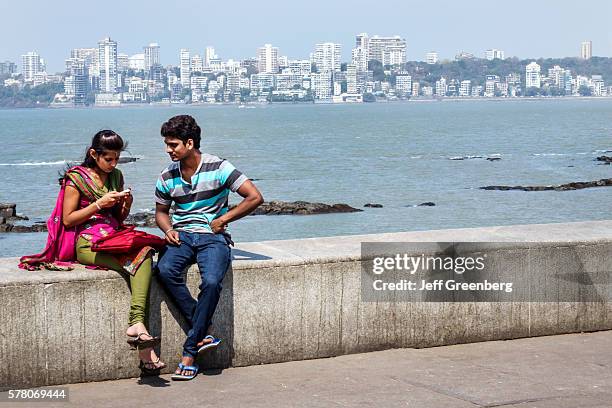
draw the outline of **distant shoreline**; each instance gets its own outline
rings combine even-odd
[[[430,97],[421,97],[402,100],[379,100],[375,102],[363,102],[359,103],[349,102],[334,103],[325,101],[326,102],[258,102],[236,103],[225,102],[213,103],[177,104],[155,103],[132,103],[115,106],[101,106],[97,105],[81,106],[53,106],[49,105],[45,106],[13,107],[0,107],[0,110],[37,110],[44,109],[57,110],[76,109],[80,110],[87,109],[112,109],[135,108],[151,107],[152,108],[162,107],[166,108],[173,107],[188,107],[227,106],[246,106],[295,105],[357,105],[398,103],[400,104],[432,102],[465,102],[488,101],[500,102],[501,101],[531,101],[552,100],[556,101],[573,100],[607,100],[612,99],[612,95],[608,96],[557,96],[553,97],[549,96],[517,97],[446,97],[442,98]]]

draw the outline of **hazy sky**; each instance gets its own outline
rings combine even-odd
[[[453,58],[461,49],[481,57],[486,48],[504,49],[506,56],[517,56],[522,58],[578,56],[581,40],[593,40],[593,55],[612,56],[612,32],[609,28],[612,2],[585,0],[579,2],[520,0],[505,2],[477,0],[457,1],[446,0],[413,1],[313,0],[299,2],[287,1],[221,1],[181,0],[177,2],[152,0],[108,0],[95,2],[70,0],[38,1],[26,4],[19,1],[0,0],[0,61],[9,60],[20,63],[20,54],[34,50],[46,59],[49,72],[62,70],[71,48],[94,47],[100,39],[109,36],[118,42],[118,52],[131,55],[142,51],[142,46],[152,42],[160,43],[162,64],[177,64],[179,48],[187,48],[194,53],[202,54],[206,45],[213,45],[221,59],[240,59],[255,55],[256,48],[268,42],[280,48],[280,54],[293,58],[308,58],[316,42],[337,42],[343,45],[343,60],[349,60],[355,35],[362,32],[383,35],[399,35],[407,39],[407,56],[409,60],[423,60],[427,51],[436,50],[442,58]]]

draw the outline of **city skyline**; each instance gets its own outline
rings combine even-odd
[[[266,6],[239,2],[236,6],[240,11],[229,27],[223,18],[212,17],[211,8],[191,0],[182,3],[182,9],[190,9],[189,16],[202,16],[202,24],[172,24],[176,19],[168,15],[167,8],[149,3],[135,4],[110,1],[98,12],[85,18],[77,15],[77,1],[67,0],[60,4],[37,4],[37,16],[25,15],[17,3],[2,4],[2,14],[14,16],[0,27],[0,36],[16,39],[4,42],[0,59],[19,62],[22,55],[32,50],[44,57],[49,72],[62,71],[70,49],[95,46],[101,39],[109,36],[119,43],[118,52],[131,55],[143,52],[143,47],[153,42],[159,43],[161,50],[160,62],[164,65],[177,65],[179,52],[182,48],[203,55],[207,46],[213,46],[222,60],[255,57],[258,48],[269,42],[291,59],[308,58],[318,42],[343,44],[341,61],[350,61],[355,35],[360,32],[383,35],[398,35],[407,41],[407,60],[424,60],[427,52],[436,51],[441,59],[451,59],[462,50],[483,58],[485,50],[493,48],[504,50],[506,57],[533,58],[580,56],[580,44],[584,41],[593,41],[593,56],[612,56],[612,35],[606,31],[605,17],[612,9],[612,5],[599,1],[586,1],[580,4],[584,10],[599,10],[584,19],[577,18],[574,12],[559,10],[521,0],[512,4],[517,13],[508,12],[508,16],[493,13],[485,0],[454,4],[447,1],[435,1],[425,5],[418,3],[389,4],[374,13],[372,4],[362,1],[327,3],[317,0],[309,2],[309,8],[300,8],[299,13],[284,10],[277,1],[266,2]],[[147,13],[146,25],[132,19],[145,9]],[[521,22],[526,19],[532,23],[529,27]],[[57,24],[70,18],[71,24]],[[122,24],[107,24],[114,19]],[[23,30],[24,23],[30,26],[30,30]],[[372,19],[373,14],[381,15],[377,20]],[[75,31],[79,33],[75,42]]]
[[[118,43],[109,37],[100,40],[97,48],[72,49],[66,63],[66,73],[48,74],[44,59],[34,51],[23,55],[21,74],[17,74],[14,63],[0,63],[0,75],[11,75],[4,80],[4,88],[9,87],[8,96],[23,89],[27,95],[31,86],[49,85],[54,92],[45,98],[53,98],[52,106],[85,106],[94,103],[99,106],[118,106],[124,103],[181,103],[307,102],[339,103],[372,102],[379,98],[394,100],[415,97],[512,97],[541,95],[546,96],[606,96],[612,94],[612,87],[606,85],[603,73],[610,79],[609,68],[599,67],[600,72],[573,72],[571,68],[544,61],[546,71],[537,63],[504,59],[505,51],[498,49],[485,50],[485,61],[497,60],[488,72],[481,70],[488,67],[465,51],[456,56],[459,72],[451,70],[432,75],[426,66],[437,66],[432,70],[445,69],[438,62],[438,53],[427,52],[425,67],[406,60],[406,40],[398,36],[383,36],[360,33],[355,36],[355,47],[351,52],[352,62],[346,65],[341,64],[342,44],[319,42],[308,60],[292,60],[279,54],[279,49],[270,43],[258,48],[256,59],[222,61],[213,47],[207,47],[203,57],[186,49],[180,49],[178,66],[164,68],[160,64],[160,46],[155,42],[143,47],[144,53],[129,56],[118,52]],[[588,64],[592,56],[592,41],[581,42],[581,59]],[[576,68],[576,63],[570,59],[561,64]],[[525,81],[521,81],[521,69],[525,71]],[[476,77],[474,69],[481,72]],[[57,84],[63,86],[62,93]]]

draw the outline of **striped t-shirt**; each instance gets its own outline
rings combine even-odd
[[[230,191],[236,192],[247,178],[228,161],[213,155],[202,153],[201,162],[189,182],[183,180],[180,170],[180,162],[174,162],[163,170],[156,184],[155,199],[157,203],[164,205],[171,205],[174,201],[174,212],[172,216],[173,229],[189,232],[212,233],[210,226],[211,222],[228,211],[228,198]]]

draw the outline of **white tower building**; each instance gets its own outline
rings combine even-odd
[[[279,53],[278,47],[274,47],[270,44],[265,44],[264,47],[260,47],[257,51],[258,69],[259,73],[277,73],[279,69],[278,59]]]
[[[592,41],[585,41],[581,43],[581,58],[586,60],[591,59],[592,55]]]
[[[341,45],[336,43],[326,42],[328,43],[322,43],[316,44],[314,53],[313,54],[313,60],[319,72],[330,71],[339,71],[341,63]]]
[[[185,49],[180,49],[180,78],[181,84],[183,88],[190,88],[191,84],[190,82],[191,72],[191,61],[190,54],[189,50]]]
[[[103,93],[115,93],[118,84],[117,71],[117,42],[113,41],[109,36],[98,43],[98,58],[100,82],[100,91]]]
[[[42,60],[39,55],[35,52],[29,52],[21,56],[22,64],[22,70],[23,80],[26,82],[33,82],[35,74],[44,71],[44,68]]]
[[[145,67],[146,72],[150,70],[152,66],[160,64],[160,46],[156,43],[150,43],[149,45],[144,47]]]
[[[541,67],[534,61],[526,66],[526,88],[535,87],[540,89],[541,83]]]

